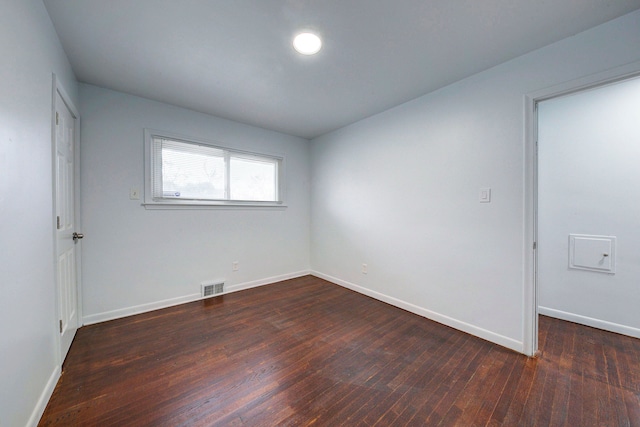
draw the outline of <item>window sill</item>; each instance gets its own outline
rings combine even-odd
[[[288,206],[282,203],[267,203],[235,202],[213,203],[199,203],[181,202],[183,203],[169,202],[165,203],[161,202],[154,202],[150,203],[142,203],[145,209],[150,210],[186,210],[219,209],[227,209],[236,210],[240,209],[255,210],[285,210]]]

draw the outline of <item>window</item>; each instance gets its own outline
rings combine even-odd
[[[283,157],[253,153],[219,147],[206,142],[187,139],[145,129],[146,173],[147,177],[145,185],[145,205],[204,206],[282,206],[281,178],[283,166]]]

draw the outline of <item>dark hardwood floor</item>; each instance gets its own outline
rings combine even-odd
[[[476,426],[615,426],[640,425],[640,340],[545,317],[540,318],[540,358],[531,359],[511,351],[316,278],[310,276],[87,327],[80,328],[65,363],[63,374],[41,420],[40,426],[193,426],[224,425],[277,426],[283,425]]]

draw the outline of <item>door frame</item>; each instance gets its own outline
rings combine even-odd
[[[525,171],[524,182],[525,188],[524,213],[525,225],[523,257],[524,273],[523,314],[523,353],[529,356],[536,356],[538,352],[538,262],[537,250],[538,232],[538,122],[537,107],[540,102],[554,98],[610,84],[640,76],[640,60],[625,65],[529,93],[524,96],[525,152]]]
[[[51,172],[52,182],[52,231],[53,239],[54,283],[56,287],[54,303],[55,303],[55,310],[54,328],[56,340],[56,355],[57,365],[61,368],[64,361],[61,352],[61,344],[59,328],[60,310],[60,305],[58,287],[57,250],[57,232],[56,215],[57,211],[56,186],[56,95],[59,94],[74,118],[74,217],[77,231],[82,229],[80,198],[80,116],[78,110],[54,72],[52,78],[51,134],[52,138],[51,146],[52,152],[52,168]],[[77,246],[76,253],[76,292],[78,328],[83,325],[81,273],[82,255],[81,245]]]

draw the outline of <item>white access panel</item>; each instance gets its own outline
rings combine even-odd
[[[616,237],[612,236],[569,234],[569,269],[576,269],[615,274],[615,257]]]

